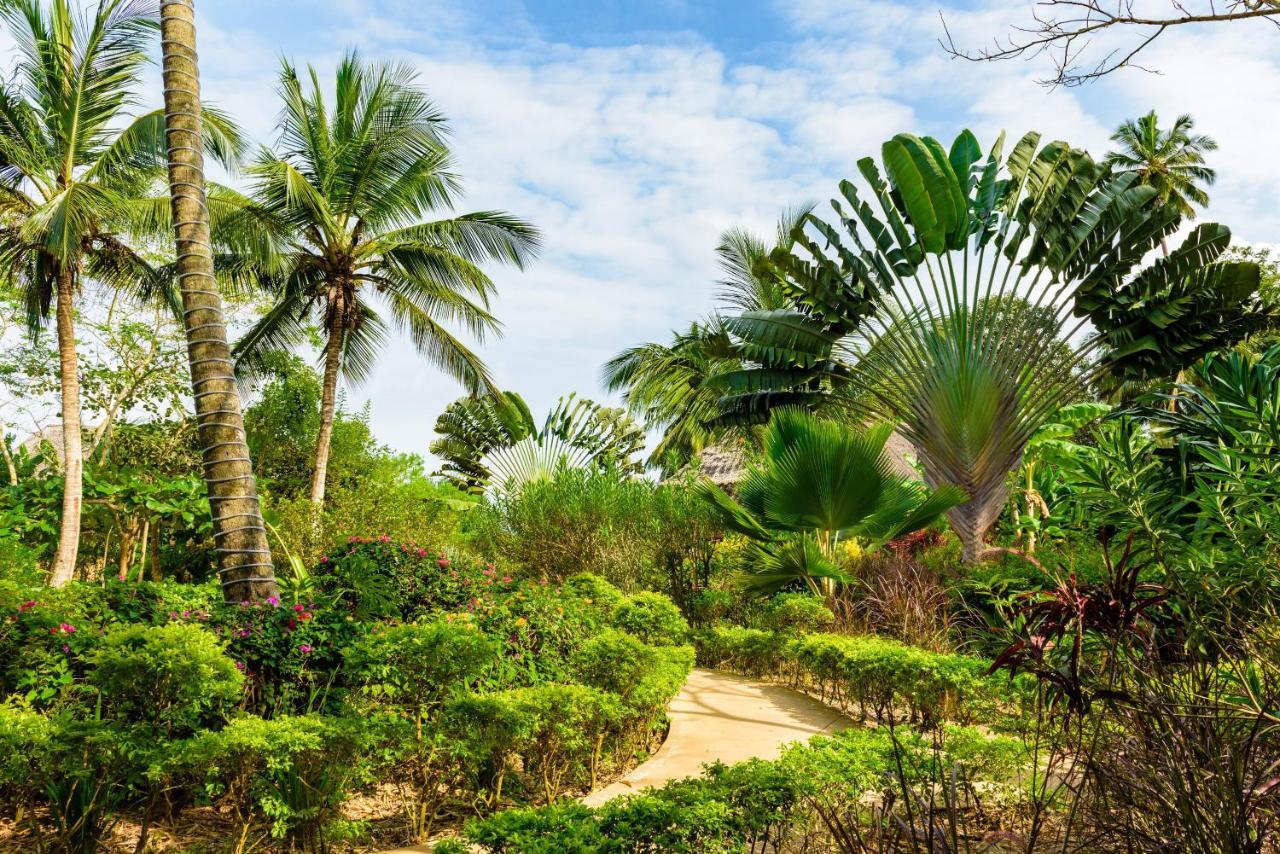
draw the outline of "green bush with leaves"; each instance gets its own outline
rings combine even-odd
[[[123,626],[109,631],[88,657],[88,680],[101,698],[104,714],[122,722],[144,722],[155,728],[157,738],[180,738],[204,727],[217,724],[241,698],[243,677],[213,633],[198,626],[175,623],[162,626]]]
[[[835,621],[835,615],[826,605],[822,597],[804,593],[780,593],[768,602],[763,617],[763,622],[766,627],[774,631],[785,632],[815,632],[830,628]]]
[[[840,836],[841,830],[894,818],[873,805],[892,801],[903,789],[919,789],[945,780],[953,773],[983,782],[985,792],[1017,791],[1018,779],[1032,758],[1020,739],[986,736],[973,728],[950,728],[933,739],[913,730],[851,728],[834,736],[812,738],[808,743],[790,746],[774,761],[753,760],[732,766],[713,764],[700,776],[613,800],[594,810],[576,803],[563,803],[541,808],[508,811],[467,824],[463,837],[486,852],[538,852],[581,851],[632,854],[639,852],[734,852],[758,850],[864,850],[844,847],[854,835]]]
[[[237,717],[219,731],[205,731],[189,741],[169,771],[200,786],[210,799],[228,811],[242,827],[244,836],[254,824],[269,823],[271,836],[287,845],[306,850],[321,850],[336,830],[341,835],[340,809],[353,790],[371,780],[374,767],[368,758],[373,731],[364,720],[313,715],[293,716],[285,715],[267,720],[254,716]]]
[[[717,627],[698,634],[699,658],[705,665],[726,667],[749,674],[778,677],[860,715],[878,720],[894,720],[904,713],[911,719],[932,722],[947,720],[977,721],[1009,727],[1016,724],[1021,702],[1021,689],[1001,676],[987,676],[988,662],[960,654],[933,652],[874,635],[852,636],[819,633],[791,636],[736,627]]]
[[[490,806],[500,803],[505,789],[510,792],[509,781],[514,778],[518,794],[552,803],[569,785],[593,786],[608,735],[616,730],[622,711],[616,695],[583,685],[546,685],[462,697],[452,702],[446,712],[447,725],[457,740],[469,748],[476,772],[476,790],[487,791]]]
[[[613,615],[613,625],[636,636],[646,643],[657,645],[679,645],[687,640],[689,632],[688,624],[678,608],[669,598],[659,593],[649,592],[639,592],[626,597],[617,606]]]

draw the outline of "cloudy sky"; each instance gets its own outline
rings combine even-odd
[[[808,200],[825,201],[859,158],[902,129],[949,139],[967,126],[986,144],[1003,128],[1014,136],[1033,128],[1101,153],[1115,124],[1155,107],[1166,120],[1186,111],[1221,144],[1211,163],[1220,171],[1210,213],[1247,242],[1280,242],[1280,174],[1273,157],[1280,134],[1280,29],[1250,22],[1171,34],[1149,51],[1145,61],[1163,74],[1129,71],[1088,87],[1048,92],[1034,82],[1050,73],[1047,61],[975,64],[952,60],[940,49],[939,0],[528,0],[202,0],[200,39],[206,96],[232,111],[256,138],[269,142],[277,109],[273,88],[281,54],[327,72],[345,49],[408,61],[451,120],[467,209],[508,209],[536,223],[545,234],[545,252],[528,271],[495,270],[504,336],[484,343],[482,352],[501,386],[522,392],[537,414],[569,390],[600,397],[599,365],[624,346],[660,338],[709,309],[715,289],[714,245],[720,231],[738,224],[768,232],[781,208]],[[399,343],[389,349],[373,379],[347,393],[354,406],[368,400],[376,433],[399,450],[425,452],[436,414],[460,392]],[[976,46],[1028,19],[1029,3],[943,7],[957,41]]]

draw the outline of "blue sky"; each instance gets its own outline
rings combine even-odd
[[[711,308],[717,278],[713,250],[721,230],[740,225],[767,232],[784,206],[827,199],[858,160],[902,129],[949,138],[968,126],[987,144],[1004,128],[1013,136],[1034,129],[1102,153],[1117,122],[1155,108],[1168,118],[1185,111],[1222,144],[1212,163],[1220,170],[1210,213],[1246,241],[1280,243],[1280,179],[1272,154],[1280,132],[1280,33],[1264,24],[1172,33],[1148,52],[1160,75],[1131,71],[1086,88],[1048,92],[1034,82],[1050,71],[1043,61],[980,65],[952,60],[938,47],[940,6],[959,42],[977,46],[1028,18],[1029,4],[1015,0],[957,3],[946,0],[808,0],[802,3],[714,0],[555,2],[551,0],[199,0],[202,69],[206,96],[232,111],[257,139],[269,142],[275,113],[274,78],[281,54],[327,72],[347,47],[413,64],[423,84],[450,118],[467,209],[506,208],[541,226],[547,244],[541,259],[527,271],[495,270],[504,335],[481,348],[500,385],[520,391],[538,413],[570,390],[600,398],[599,365],[623,347],[663,337]],[[391,346],[375,376],[347,393],[351,405],[369,404],[375,432],[401,450],[424,452],[437,414],[460,390],[420,362],[403,340]]]

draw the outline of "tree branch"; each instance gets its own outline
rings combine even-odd
[[[1181,0],[1169,0],[1171,8],[1168,17],[1135,14],[1135,0],[1039,0],[1033,9],[1034,26],[1013,26],[1013,35],[1005,39],[996,39],[992,47],[975,50],[958,48],[943,15],[944,38],[939,42],[952,57],[978,62],[1050,56],[1055,68],[1055,76],[1038,81],[1048,87],[1081,85],[1123,68],[1136,68],[1149,71],[1135,61],[1136,56],[1172,27],[1257,19],[1268,21],[1280,28],[1280,0],[1230,0],[1222,10],[1211,0],[1203,11],[1191,12]],[[1081,63],[1096,37],[1108,30],[1137,32],[1137,42],[1130,47],[1111,50],[1092,65]]]

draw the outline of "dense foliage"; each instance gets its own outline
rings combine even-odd
[[[285,600],[225,605],[212,586],[112,582],[104,587],[75,586],[59,591],[7,585],[0,600],[0,739],[10,754],[0,785],[22,840],[88,852],[125,816],[141,821],[144,834],[163,794],[169,820],[187,805],[209,804],[235,820],[238,835],[265,833],[283,844],[312,850],[365,831],[342,816],[343,805],[356,794],[390,785],[404,821],[403,838],[424,838],[440,818],[473,804],[549,803],[568,791],[581,790],[647,751],[665,710],[693,663],[687,626],[674,605],[655,593],[628,598],[597,577],[581,576],[564,588],[502,576],[495,568],[382,537],[354,539],[322,560]]]

